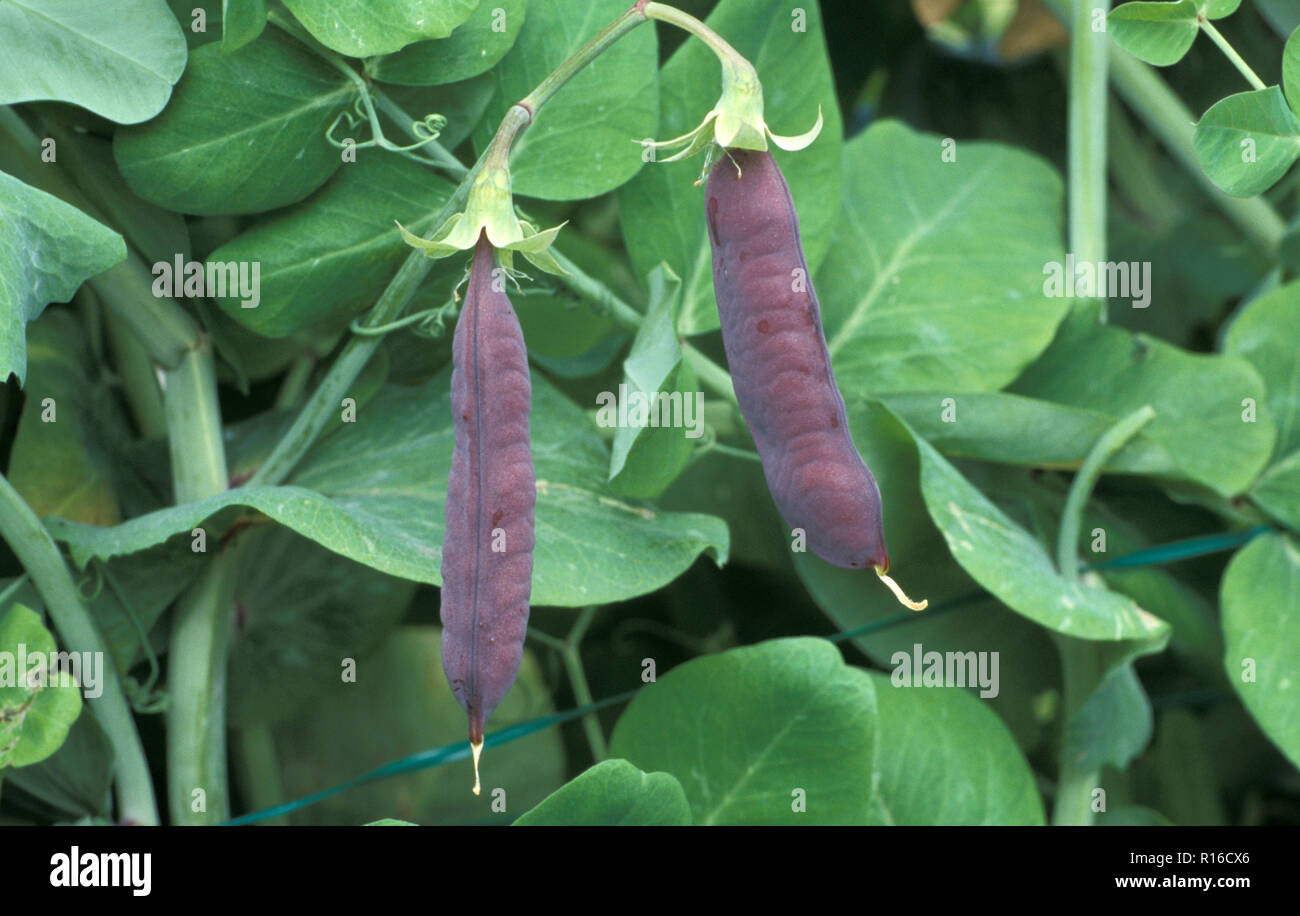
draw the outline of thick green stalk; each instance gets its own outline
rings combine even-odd
[[[148,350],[134,334],[118,312],[109,310],[106,315],[106,327],[117,373],[122,382],[125,394],[141,436],[147,439],[161,438],[166,435],[166,420],[158,378]]]
[[[158,814],[149,767],[116,666],[54,541],[28,505],[4,476],[0,475],[0,534],[37,587],[66,651],[91,652],[103,660],[103,689],[100,696],[90,701],[90,709],[104,729],[114,753],[118,817],[123,822],[151,825],[158,824]]]
[[[226,663],[233,585],[237,568],[237,550],[226,549],[211,561],[198,580],[182,597],[174,612],[169,647],[168,790],[171,819],[174,824],[218,823],[228,818],[228,800],[224,712]],[[187,352],[179,365],[165,374],[163,398],[168,430],[175,501],[180,504],[198,501],[227,489],[228,478],[211,350],[205,338],[200,346]]]
[[[168,660],[169,703],[167,713],[168,798],[171,823],[178,825],[216,825],[230,818],[225,732],[226,665],[230,636],[230,611],[241,546],[248,542],[238,538],[211,561],[196,583],[187,591],[173,612]]]
[[[1061,659],[1063,680],[1063,721],[1068,724],[1099,684],[1103,673],[1101,655],[1096,644],[1053,633]],[[1076,761],[1063,759],[1059,763],[1058,779],[1051,822],[1055,826],[1088,826],[1094,822],[1093,793],[1097,786],[1100,774],[1097,770],[1080,766]]]
[[[1106,122],[1108,38],[1106,33],[1092,31],[1091,22],[1094,8],[1105,10],[1109,4],[1108,0],[1073,0],[1068,111],[1069,136],[1068,145],[1069,245],[1078,262],[1094,264],[1106,260],[1107,126]]]

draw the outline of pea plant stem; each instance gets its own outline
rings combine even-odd
[[[212,559],[195,584],[182,596],[174,611],[169,646],[169,699],[167,733],[169,806],[172,824],[216,824],[228,816],[224,712],[226,657],[237,552],[225,549]],[[179,366],[164,374],[163,400],[168,432],[175,503],[180,504],[198,501],[225,490],[229,484],[211,348],[205,337],[198,346],[188,351]]]
[[[562,656],[578,706],[591,706],[593,700],[581,659],[581,644],[598,610],[597,606],[588,606],[582,610],[564,642]],[[608,756],[608,749],[596,711],[590,711],[582,717],[583,726],[595,763],[603,762]]]
[[[116,665],[54,541],[29,506],[4,476],[0,474],[0,533],[37,588],[65,650],[73,652],[92,652],[104,660],[102,694],[90,701],[90,709],[104,730],[114,754],[114,769],[119,821],[146,825],[157,825],[158,814],[149,767]]]
[[[1106,462],[1155,417],[1155,410],[1149,405],[1145,405],[1119,421],[1100,437],[1089,452],[1070,485],[1065,504],[1058,534],[1057,549],[1057,562],[1060,573],[1067,581],[1078,581],[1078,544],[1084,509],[1088,500]]]
[[[1201,29],[1220,49],[1247,81],[1256,90],[1262,90],[1266,88],[1265,84],[1218,30],[1208,19],[1202,18],[1198,22]]]
[[[1077,261],[1094,264],[1106,260],[1107,149],[1107,50],[1109,38],[1105,32],[1093,32],[1091,25],[1094,8],[1107,9],[1110,0],[1073,0],[1071,14],[1072,18],[1068,110],[1068,163],[1069,243]],[[1098,303],[1104,320],[1105,298]]]
[[[1102,662],[1101,655],[1096,644],[1053,633],[1061,659],[1063,680],[1063,705],[1064,721],[1068,724],[1100,682]],[[1053,826],[1087,826],[1093,823],[1092,795],[1099,779],[1099,772],[1063,755],[1059,763],[1058,778],[1052,816]]]

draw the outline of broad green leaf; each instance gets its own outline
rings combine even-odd
[[[426,39],[446,38],[474,12],[480,0],[350,0],[284,0],[286,6],[317,40],[327,47],[349,57],[367,57],[391,53],[409,44]],[[489,5],[493,0],[481,0]]]
[[[392,818],[384,818],[364,825],[365,826],[420,826],[411,822]]]
[[[526,0],[480,0],[475,12],[448,37],[412,44],[398,52],[368,62],[367,70],[374,79],[383,82],[417,86],[431,86],[461,81],[485,72],[497,64],[515,43],[525,19]]]
[[[51,669],[51,655],[57,651],[54,637],[44,626],[39,614],[20,604],[13,604],[0,612],[0,768],[28,766],[50,757],[63,742],[82,709],[81,688],[68,672]]]
[[[676,777],[685,791],[696,824],[796,825],[803,824],[860,824],[872,822],[876,811],[872,776],[878,741],[875,689],[868,673],[845,665],[837,648],[826,640],[804,637],[770,641],[688,661],[639,691],[617,723],[609,751],[647,772],[662,770]]]
[[[57,100],[79,105],[118,123],[129,124],[148,120],[162,110],[187,63],[185,39],[163,0],[136,0],[130,3],[104,3],[97,0],[6,0],[0,4],[0,33],[4,38],[4,48],[0,55],[0,106],[30,100]]]
[[[447,370],[418,388],[385,387],[372,401],[358,408],[356,424],[336,422],[299,465],[286,486],[242,486],[205,500],[148,513],[109,529],[52,519],[47,522],[56,537],[69,543],[76,563],[133,552],[189,531],[228,505],[252,507],[337,553],[391,575],[437,585],[453,436]],[[584,412],[539,376],[534,376],[531,424],[537,486],[536,541],[532,602],[536,605],[581,606],[619,601],[656,590],[674,579],[707,550],[721,565],[728,554],[725,523],[708,515],[662,512],[650,506],[619,501],[604,487],[609,455]]]
[[[818,281],[823,323],[839,386],[847,399],[907,390],[993,391],[1008,383],[1048,345],[1071,300],[1045,295],[1044,265],[1061,261],[1061,180],[1046,163],[1018,149],[982,142],[958,143],[955,162],[944,162],[943,137],[918,133],[897,121],[880,121],[845,145],[843,214]]]
[[[140,636],[141,632],[148,634],[173,602],[196,579],[209,558],[192,550],[189,538],[177,543],[161,545],[127,556],[115,558],[88,571],[79,585],[83,594],[95,596],[90,601],[90,608],[120,674],[129,681],[131,668],[145,655]]]
[[[410,160],[383,152],[366,150],[355,163],[346,164],[322,190],[294,208],[261,223],[211,253],[208,262],[258,262],[260,266],[260,304],[246,309],[238,292],[214,300],[234,320],[259,335],[281,338],[312,327],[338,327],[373,305],[411,249],[402,241],[395,220],[420,235],[431,228],[433,217],[455,189],[451,183]],[[448,258],[446,271],[461,267]]]
[[[414,590],[414,585],[340,558],[287,529],[278,526],[241,534],[253,540],[241,555],[234,596],[236,623],[230,651],[228,682],[228,719],[233,728],[272,724],[289,717],[313,697],[339,681],[343,658],[363,659],[373,653],[400,621]]]
[[[292,39],[274,30],[231,54],[212,43],[196,50],[171,102],[161,116],[147,124],[118,131],[113,141],[117,163],[128,184],[139,196],[173,210],[198,214],[257,213],[299,201],[324,183],[341,164],[341,152],[326,141],[325,134],[337,116],[356,100],[356,89],[346,78]]]
[[[479,797],[470,792],[473,780],[463,709],[454,697],[442,669],[439,628],[431,626],[405,626],[392,633],[378,651],[356,660],[356,683],[344,683],[340,658],[329,661],[332,684],[294,718],[272,727],[285,795],[272,803],[308,795],[413,754],[458,743],[464,748],[464,759],[448,765],[415,769],[353,788],[293,813],[293,823],[305,825],[372,822],[376,812],[386,812],[398,819],[428,825],[487,823],[506,825],[540,801],[565,780],[565,759],[560,730],[551,727],[483,752],[480,768],[483,790]],[[531,651],[525,651],[517,681],[491,716],[489,732],[555,713],[543,669]],[[504,798],[505,811],[493,804]],[[436,616],[436,604],[425,611]]]
[[[686,464],[703,429],[702,402],[695,399],[695,375],[683,361],[680,343],[673,327],[680,296],[680,280],[663,264],[650,275],[651,303],[624,363],[624,379],[617,392],[601,392],[614,397],[598,403],[598,424],[612,417],[616,426],[608,478],[612,488],[623,495],[640,498],[654,498],[674,480]],[[670,425],[679,421],[685,425],[688,414],[697,427]]]
[[[1296,531],[1300,533],[1300,450],[1271,466],[1250,490],[1251,499],[1271,516]]]
[[[1044,822],[1043,806],[1033,773],[1008,729],[986,705],[963,690],[943,687],[899,686],[888,674],[871,673],[879,712],[876,765],[880,775],[878,791],[890,824],[917,826],[951,826],[1020,824],[1041,826]]]
[[[1268,412],[1278,429],[1274,457],[1280,459],[1300,449],[1300,344],[1300,282],[1292,282],[1252,301],[1234,318],[1224,338],[1223,351],[1248,360],[1265,380]]]
[[[1117,45],[1145,62],[1158,66],[1167,66],[1178,62],[1192,46],[1199,30],[1198,20],[1199,10],[1193,0],[1179,0],[1179,2],[1129,2],[1112,9],[1107,17],[1106,31]]]
[[[790,6],[773,0],[721,0],[706,22],[755,66],[764,89],[764,119],[775,133],[794,136],[814,125],[820,104],[825,121],[821,134],[810,147],[794,154],[770,147],[788,183],[799,214],[800,233],[809,270],[815,273],[826,254],[839,211],[842,125],[817,4],[803,4],[805,31],[793,31]],[[645,276],[662,261],[683,279],[684,297],[678,329],[684,335],[704,334],[719,327],[713,290],[711,255],[706,233],[704,191],[693,184],[701,173],[703,157],[671,163],[650,162],[618,194],[620,222],[626,247],[639,276]],[[660,119],[657,132],[628,135],[625,140],[668,139],[694,129],[720,98],[720,66],[714,53],[697,39],[683,41],[663,69],[660,79]],[[629,143],[636,156],[640,148]]]
[[[642,27],[625,36],[570,80],[536,115],[534,122],[516,140],[512,149],[513,193],[548,200],[571,200],[599,196],[625,183],[642,167],[640,148],[633,142],[655,132],[659,98],[657,42],[653,29]],[[535,3],[528,8],[528,26],[493,72],[497,87],[486,116],[474,133],[474,146],[480,152],[487,146],[506,111],[527,94],[559,64],[629,7],[625,0],[590,0],[582,4]]]
[[[1124,663],[1111,668],[1074,716],[1068,720],[1061,756],[1081,771],[1094,771],[1105,765],[1113,766],[1122,771],[1148,744],[1152,731],[1152,712],[1150,702],[1130,663]]]
[[[0,171],[0,380],[7,381],[11,373],[23,384],[27,376],[26,324],[36,319],[50,302],[68,301],[84,281],[123,261],[127,253],[123,238],[115,232],[71,206]]]
[[[1073,583],[1060,576],[1043,546],[974,487],[925,440],[918,439],[922,490],[929,513],[942,532],[953,557],[978,582],[1016,612],[1056,632],[1086,640],[1153,640],[1167,634],[1169,625],[1140,608],[1133,600],[1109,590],[1089,575]]]
[[[690,826],[691,811],[681,784],[670,773],[644,773],[623,759],[605,760],[590,768],[560,788],[515,821],[515,826]]]
[[[235,51],[259,37],[267,24],[266,0],[222,0],[222,48],[227,52]]]
[[[39,518],[52,515],[98,525],[115,525],[121,518],[114,482],[115,465],[119,457],[110,428],[115,420],[123,437],[126,429],[111,393],[88,377],[86,368],[92,361],[75,316],[68,310],[50,310],[31,326],[28,343],[29,372],[26,397],[13,445],[7,477]]]
[[[1231,95],[1211,106],[1196,125],[1193,139],[1196,153],[1206,175],[1224,192],[1239,197],[1249,197],[1264,192],[1283,176],[1300,155],[1300,122],[1288,106],[1280,88],[1272,86],[1265,89]]]
[[[1221,495],[1232,496],[1243,491],[1266,465],[1275,440],[1275,428],[1267,408],[1248,415],[1245,399],[1260,403],[1266,396],[1259,374],[1243,359],[1235,356],[1192,354],[1152,337],[1101,324],[1079,312],[1067,319],[1050,348],[1010,388],[1013,393],[1105,415],[1111,424],[1148,403],[1157,413],[1133,443],[1118,454],[1112,466],[1142,473],[1161,473],[1150,448],[1155,445],[1165,454],[1162,463],[1179,469],[1169,476],[1195,481]],[[1023,445],[1032,453],[1041,447],[1028,440]]]
[[[1224,575],[1221,588],[1222,621],[1226,645],[1223,664],[1228,677],[1247,709],[1272,741],[1296,764],[1300,767],[1300,542],[1286,534],[1268,534],[1257,537],[1235,554]]]

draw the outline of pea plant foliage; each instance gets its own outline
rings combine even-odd
[[[1295,181],[1300,20],[1284,4],[1194,0],[1118,3],[1106,14],[1051,0],[1018,18],[984,4],[603,0],[230,0],[0,1],[0,787],[6,823],[689,825],[1247,824],[1300,822],[1300,294]]]

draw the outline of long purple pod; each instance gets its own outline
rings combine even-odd
[[[484,234],[477,243],[465,300],[454,334],[451,399],[455,436],[447,493],[445,531],[442,552],[441,622],[443,666],[453,692],[467,714],[478,788],[477,763],[487,719],[514,683],[520,667],[528,617],[533,562],[535,485],[529,426],[531,388],[525,344],[521,327],[501,282],[493,282],[493,249]]]
[[[787,184],[770,152],[732,149],[713,166],[706,188],[707,225],[712,249],[713,276],[724,345],[739,404],[754,439],[773,499],[789,527],[805,531],[807,547],[826,561],[840,567],[888,571],[879,488],[851,439],[843,400],[835,380],[821,322],[820,309],[802,249],[797,214]]]

